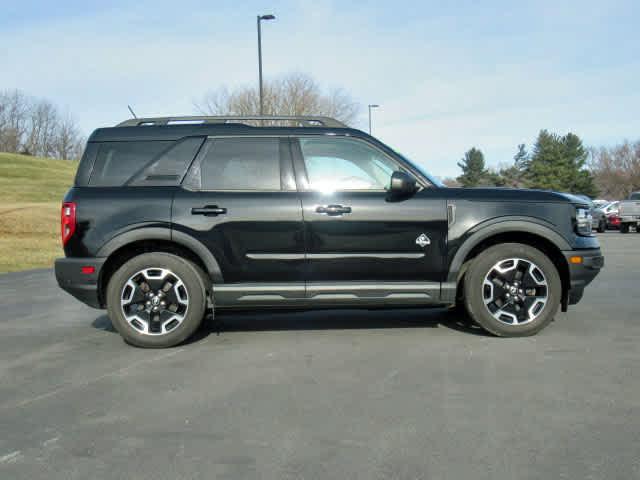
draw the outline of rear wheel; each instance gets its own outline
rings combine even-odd
[[[559,307],[562,289],[559,273],[548,257],[540,251],[528,245],[513,243],[495,245],[474,259],[465,276],[465,305],[471,317],[486,330],[498,336],[513,337],[533,335],[541,330],[552,321]]]
[[[158,252],[143,254],[133,258],[120,267],[110,279],[107,289],[107,307],[109,316],[114,326],[125,340],[135,346],[151,348],[161,348],[174,346],[181,343],[194,333],[203,319],[206,309],[206,288],[203,274],[200,268],[191,262],[172,254]]]
[[[604,233],[606,229],[606,224],[605,220],[600,220],[599,225],[598,223],[597,231],[600,233]]]

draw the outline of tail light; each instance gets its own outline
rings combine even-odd
[[[61,238],[63,247],[73,235],[75,231],[76,227],[76,204],[73,202],[64,202],[62,206],[61,213]]]

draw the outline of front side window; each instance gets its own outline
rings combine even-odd
[[[221,138],[213,139],[203,159],[200,168],[201,188],[205,190],[281,190],[280,169],[280,150],[278,138],[237,138]]]
[[[379,151],[361,141],[346,138],[324,137],[312,138],[299,138],[302,154],[307,174],[310,189],[325,192],[349,190],[384,190],[388,188],[391,176],[394,171],[399,169],[398,165]]]

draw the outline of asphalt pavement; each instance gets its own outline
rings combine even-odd
[[[640,235],[611,232],[600,235],[607,266],[587,290],[584,300],[534,338],[498,339],[460,323],[454,314],[443,310],[355,311],[324,311],[304,313],[224,314],[207,323],[191,343],[169,350],[142,350],[125,345],[103,312],[86,307],[57,288],[51,269],[0,275],[0,479],[181,479],[185,478],[348,479],[640,479]]]

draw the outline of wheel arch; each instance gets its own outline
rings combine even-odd
[[[105,296],[106,286],[114,272],[128,260],[143,253],[156,252],[171,253],[188,259],[198,265],[203,271],[207,273],[213,283],[223,283],[223,277],[219,264],[213,255],[202,243],[183,233],[163,228],[146,228],[127,232],[117,236],[111,240],[100,249],[98,256],[107,258],[102,267],[98,281],[98,294],[101,305],[105,305]]]
[[[572,249],[566,239],[546,225],[523,220],[513,220],[509,221],[501,221],[480,228],[471,234],[458,249],[450,263],[447,283],[455,287],[456,299],[462,295],[462,281],[467,268],[471,261],[483,251],[492,246],[502,243],[519,243],[528,245],[538,249],[550,258],[558,270],[562,285],[562,310],[566,311],[570,286],[570,279],[569,266],[562,251]]]

